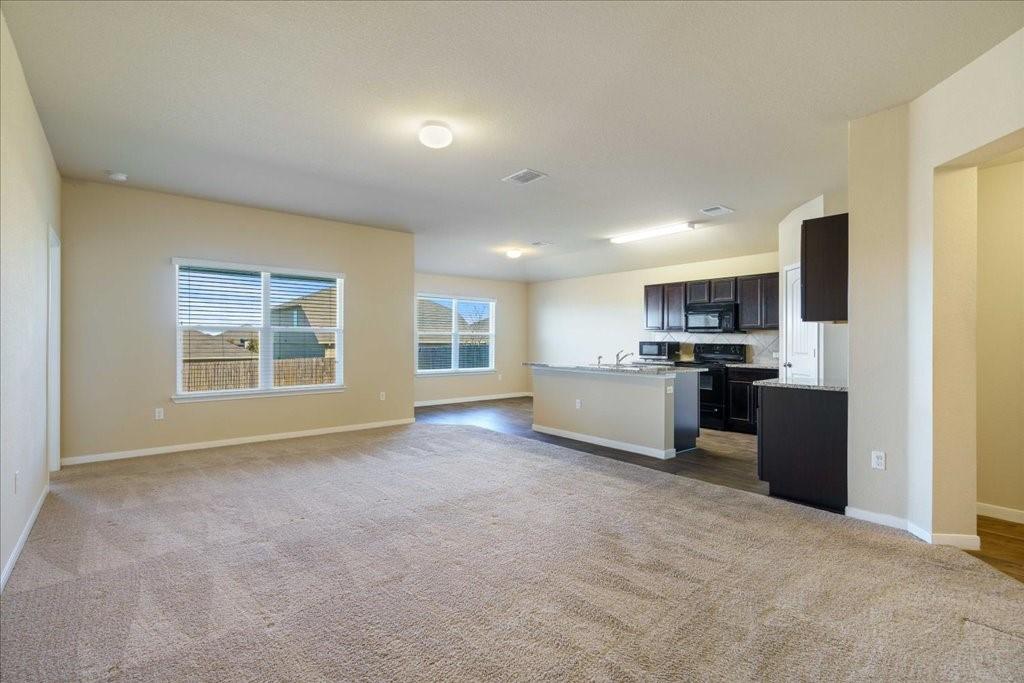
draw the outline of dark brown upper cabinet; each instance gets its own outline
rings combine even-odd
[[[848,320],[848,213],[807,220],[802,223],[801,242],[801,307],[803,320],[807,322],[835,322]]]
[[[778,311],[779,301],[779,277],[777,272],[757,275],[737,277],[738,323],[739,329],[747,330],[756,329],[778,329],[779,315]]]
[[[731,277],[727,278],[719,278],[710,281],[710,303],[730,303],[736,301],[736,278]]]
[[[649,330],[663,330],[665,323],[665,285],[648,285],[644,287],[645,328]]]
[[[684,291],[684,283],[673,283],[664,285],[664,330],[683,330],[685,327],[685,319],[684,310],[685,306]]]
[[[685,302],[687,305],[692,304],[699,304],[710,303],[710,282],[707,280],[685,282]]]

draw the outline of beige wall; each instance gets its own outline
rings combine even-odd
[[[974,518],[977,498],[976,483],[976,352],[977,215],[977,167],[936,171],[934,175],[934,208],[933,227],[935,244],[946,245],[934,252],[934,318],[933,353],[937,364],[933,377],[935,414],[955,415],[955,419],[935,419],[933,436],[935,447],[933,528],[943,533],[974,534],[976,530]],[[944,454],[955,454],[954,458],[941,459]]]
[[[65,181],[63,189],[64,252],[63,283],[63,457],[68,457],[411,418],[413,399],[413,364],[412,341],[414,279],[413,235],[148,191],[87,182]],[[175,404],[170,400],[175,388],[175,292],[173,256],[345,273],[345,392],[267,397]],[[153,410],[165,407],[166,420],[154,421]]]
[[[635,353],[640,340],[667,338],[667,334],[643,330],[643,286],[649,284],[778,271],[778,252],[748,256],[538,283],[529,285],[529,360],[552,363],[593,363],[600,354],[607,360],[614,360],[615,353],[621,349]]]
[[[620,373],[581,373],[538,368],[534,373],[533,423],[539,426],[615,442],[606,444],[660,458],[673,457],[675,453],[674,416],[676,393],[668,394],[667,389],[674,384],[674,379],[660,376],[632,376]],[[697,373],[684,373],[678,389],[683,400],[691,402],[694,422],[699,418]]]
[[[974,287],[952,290],[936,283],[962,278],[964,266],[955,259],[963,236],[936,225],[935,169],[1024,127],[1024,33],[1022,29],[911,103],[850,123],[849,200],[851,217],[850,408],[850,506],[906,518],[917,533],[950,542],[975,537],[974,473],[963,475],[974,464],[974,411],[957,402],[973,390],[942,395],[938,388],[976,382],[975,375],[964,375],[964,355],[973,358],[974,326],[955,325],[945,330],[940,325],[973,306]],[[870,448],[896,449],[887,472],[870,470]],[[945,444],[937,439],[937,424],[964,437]]]
[[[420,402],[432,402],[463,398],[529,392],[531,383],[530,373],[521,364],[527,360],[527,284],[520,282],[503,281],[447,276],[416,272],[415,283],[417,293],[490,298],[496,300],[495,317],[495,371],[486,373],[418,375],[415,380],[415,401]]]
[[[977,335],[978,409],[977,462],[978,502],[1018,510],[1024,516],[1024,371],[1024,352],[1020,349],[1024,341],[1024,163],[1018,161],[978,170],[978,240]]]
[[[907,254],[906,220],[907,184],[907,106],[902,106],[853,121],[849,128],[848,180],[850,209],[849,258],[850,283],[848,304],[849,324],[848,507],[905,520],[907,513],[908,462],[906,440],[907,399],[906,372],[907,303],[906,286]],[[881,450],[888,454],[886,471],[870,469],[870,451]]]
[[[6,21],[0,14],[0,291],[3,295],[0,310],[0,464],[0,561],[6,572],[15,547],[47,485],[46,438],[46,379],[48,228],[60,231],[60,178],[27,85]],[[15,471],[19,478],[17,493],[14,487]]]

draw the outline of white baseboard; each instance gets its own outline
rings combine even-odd
[[[1024,510],[999,506],[978,502],[977,505],[977,514],[980,515],[1017,523],[1024,523]]]
[[[206,449],[226,446],[320,435],[410,424],[414,422],[414,418],[399,419],[298,431],[232,438],[210,441],[180,444],[114,452],[69,457],[62,459],[61,463],[65,466],[177,452]]]
[[[913,523],[908,521],[907,524],[907,531],[929,544],[933,543],[932,532],[927,531]]]
[[[675,457],[676,453],[675,449],[663,450],[645,446],[603,438],[591,435],[583,434],[536,424],[532,424],[532,430],[539,432],[608,447],[661,459],[670,459]]]
[[[49,483],[47,483],[41,495],[35,505],[26,524],[21,533],[11,553],[0,574],[0,591],[1,593],[8,580],[28,538],[43,504],[49,491]]]
[[[948,545],[968,550],[975,550],[980,548],[980,540],[977,535],[955,534],[935,534],[925,530],[908,520],[891,515],[873,512],[846,506],[845,511],[846,516],[907,531],[929,544]]]
[[[532,397],[532,392],[514,392],[510,393],[463,397],[440,399],[417,401],[413,403],[415,407],[473,402],[523,397]]]
[[[908,523],[906,519],[901,518],[891,515],[864,510],[847,506],[845,509],[845,515],[853,518],[899,529],[904,530],[908,530]]]
[[[960,534],[932,534],[932,538],[931,543],[938,545],[946,545],[955,547],[966,550],[976,550],[980,549],[980,538],[978,535]]]

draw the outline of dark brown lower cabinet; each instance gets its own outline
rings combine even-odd
[[[841,513],[845,511],[847,500],[847,409],[848,397],[847,392],[799,388],[774,387],[769,385],[754,387],[759,393],[758,444],[758,477],[768,483],[770,495]]]
[[[752,383],[758,380],[778,378],[778,370],[731,368],[726,369],[726,383],[727,427],[728,431],[737,431],[753,434],[757,432],[758,398],[757,388]]]

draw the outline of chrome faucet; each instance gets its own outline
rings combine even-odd
[[[615,365],[617,366],[621,365],[622,361],[630,356],[634,355],[632,352],[624,353],[624,349],[616,353],[616,360]]]

